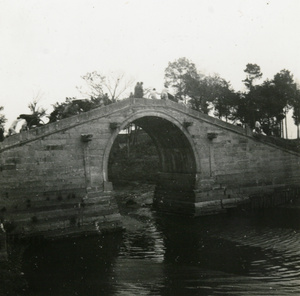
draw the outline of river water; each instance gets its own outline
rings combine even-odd
[[[194,219],[158,214],[147,208],[141,208],[128,214],[124,219],[124,223],[127,228],[124,232],[64,241],[49,242],[37,247],[31,247],[25,252],[24,273],[29,285],[28,295],[53,295],[57,296],[78,295],[88,296],[111,295],[216,295],[300,295],[300,218],[297,213],[279,209],[251,213],[242,212],[238,213],[205,217]]]

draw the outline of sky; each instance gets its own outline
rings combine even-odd
[[[52,104],[64,101],[66,97],[82,97],[77,88],[85,84],[81,77],[88,72],[97,71],[106,75],[117,73],[124,73],[135,81],[143,81],[145,87],[154,87],[159,91],[163,86],[165,69],[169,63],[181,57],[185,57],[196,64],[197,69],[205,75],[216,74],[229,81],[236,91],[243,90],[244,69],[247,63],[255,63],[259,65],[263,74],[262,81],[273,76],[284,68],[292,72],[296,81],[300,83],[300,17],[300,0],[164,0],[51,0],[47,1],[33,0],[0,0],[0,106],[4,107],[3,113],[8,120],[6,129],[20,113],[29,113],[28,104],[38,97],[40,107],[46,107],[50,113]],[[289,137],[296,137],[296,129],[290,118],[289,123]]]

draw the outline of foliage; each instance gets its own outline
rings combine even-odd
[[[214,89],[209,86],[214,82],[208,78],[200,79],[200,77],[194,77],[187,75],[186,74],[185,80],[186,82],[185,95],[190,98],[189,103],[191,107],[192,108],[207,114],[209,110],[209,101],[212,101],[212,97],[214,92]]]
[[[211,76],[205,76],[199,73],[194,63],[185,58],[180,58],[169,64],[165,71],[165,83],[168,87],[172,87],[175,92],[176,101],[183,100],[187,103],[194,109],[202,112],[206,114],[208,113],[212,105],[214,106],[216,113],[219,118],[223,117],[228,118],[232,104],[228,101],[233,100],[232,96],[234,92],[230,88],[229,83],[217,75]]]
[[[229,83],[225,81],[224,80],[224,84],[217,87],[217,95],[214,100],[213,102],[214,108],[214,115],[218,117],[220,119],[224,118],[227,123],[228,120],[235,121],[234,114],[237,108],[240,96],[240,93],[236,93],[232,88],[231,90]]]
[[[170,61],[165,71],[165,85],[172,88],[175,92],[175,101],[181,100],[186,100],[187,83],[192,83],[196,82],[199,77],[195,64],[190,61],[187,58],[183,57],[171,63]]]
[[[39,106],[38,105],[38,101],[36,100],[34,100],[28,104],[28,108],[30,109],[32,115],[36,115],[37,117],[41,118],[46,115],[46,112],[47,110]]]
[[[86,73],[82,78],[86,84],[86,89],[78,88],[81,93],[88,97],[88,99],[79,99],[67,97],[63,103],[56,102],[53,106],[54,109],[51,113],[49,117],[49,123],[53,122],[94,109],[94,108],[107,105],[116,102],[132,84],[134,80],[127,79],[124,73],[109,76],[105,76],[101,74],[96,71]]]
[[[300,133],[299,129],[300,123],[300,91],[299,86],[297,86],[295,95],[291,101],[290,100],[290,105],[291,105],[293,109],[293,113],[292,117],[294,120],[294,122],[297,127],[297,136],[298,140],[300,137]]]
[[[272,130],[277,129],[280,122],[284,117],[284,111],[283,109],[285,105],[280,104],[279,100],[276,100],[275,95],[276,91],[274,85],[270,81],[266,81],[261,85],[254,87],[247,93],[240,94],[239,102],[237,105],[236,111],[234,117],[238,119],[243,123],[247,124],[253,129],[256,121],[259,121],[262,125],[265,133],[270,134]],[[275,133],[278,134],[278,131]]]
[[[263,77],[260,67],[256,64],[248,63],[245,69],[246,77],[243,81],[247,89],[245,92],[235,92],[227,81],[217,75],[211,76],[204,76],[199,73],[194,63],[184,57],[169,63],[165,71],[165,83],[174,90],[176,101],[183,100],[187,103],[194,109],[207,114],[213,107],[214,113],[218,118],[247,124],[253,129],[256,121],[260,122],[266,134],[280,135],[280,129],[281,123],[290,108],[293,108],[294,112],[293,117],[296,124],[299,124],[299,111],[300,107],[299,100],[299,91],[294,83],[293,76],[289,71],[285,69],[274,75],[273,79],[265,81],[258,86],[255,82]]]
[[[293,113],[292,117],[294,120],[295,125],[299,125],[300,123],[300,93],[298,90],[298,93],[296,97],[294,98],[294,102],[292,102],[293,109]]]
[[[255,82],[263,76],[260,67],[256,64],[247,63],[245,70],[246,77],[243,81],[247,89],[245,92],[235,92],[231,87],[229,82],[217,75],[209,76],[202,75],[197,69],[194,63],[186,58],[183,57],[169,63],[165,71],[165,85],[174,91],[173,101],[183,101],[195,110],[208,114],[211,109],[218,118],[246,124],[253,128],[257,120],[261,123],[266,134],[273,134],[280,135],[280,126],[289,109],[293,108],[293,118],[295,123],[298,127],[298,136],[299,138],[300,104],[300,89],[296,86],[292,74],[286,69],[282,70],[274,76],[272,80],[267,80],[258,86]],[[105,76],[96,71],[87,73],[82,77],[88,89],[84,92],[81,88],[80,91],[89,97],[86,99],[66,98],[65,102],[61,103],[55,103],[53,112],[49,116],[51,122],[52,122],[84,112],[88,111],[97,107],[107,105],[118,101],[132,83],[134,81],[126,79],[125,74],[120,74]],[[31,111],[32,115],[20,114],[30,121],[33,115],[38,125],[43,116],[46,114],[46,110],[37,106],[37,100],[33,100],[28,106]],[[6,120],[4,116],[0,114],[0,127]],[[0,111],[4,109],[0,106]]]
[[[4,124],[7,120],[5,116],[6,115],[0,114],[0,140],[1,142],[4,138],[3,133],[4,135]],[[0,106],[0,111],[1,111],[5,108],[2,106]]]
[[[26,120],[28,130],[34,126],[40,126],[44,124],[43,119],[46,115],[46,112],[47,110],[39,106],[38,105],[38,100],[34,99],[33,101],[28,104],[28,107],[31,112],[30,114],[22,114],[18,117]]]
[[[105,103],[105,105],[110,104],[111,102],[108,98],[108,97],[104,95],[104,97],[92,98],[88,100],[89,99],[84,99],[82,100],[74,98],[69,98],[67,97],[63,103],[58,103],[58,102],[53,105],[54,110],[51,113],[49,117],[49,121],[50,123],[79,114],[83,112],[86,112],[93,109],[98,107]]]
[[[5,115],[1,114],[0,115],[0,125],[3,125],[7,120],[5,117]],[[4,109],[4,107],[2,106],[0,106],[0,111],[3,111]]]
[[[253,86],[254,80],[259,79],[261,78],[263,74],[261,72],[260,68],[257,64],[253,64],[249,63],[246,66],[246,70],[245,68],[244,72],[247,73],[246,79],[242,81],[244,82],[246,87],[250,90],[254,87]]]
[[[287,70],[283,70],[276,74],[272,80],[266,80],[260,85],[253,85],[254,80],[260,78],[262,74],[260,71],[260,67],[255,64],[248,64],[245,71],[248,75],[244,81],[249,91],[240,94],[239,98],[232,114],[234,119],[239,120],[243,123],[247,123],[253,129],[256,121],[259,121],[262,125],[264,132],[269,135],[273,134],[279,136],[280,134],[280,123],[285,117],[288,109],[294,101],[296,90],[292,74]]]
[[[192,108],[198,111],[208,114],[210,105],[213,105],[215,109],[215,112],[219,118],[228,116],[230,107],[228,105],[231,98],[231,94],[232,92],[229,87],[229,83],[220,77],[216,75],[214,76],[204,76],[202,77],[198,76],[198,78],[186,77],[186,91],[185,93],[188,98],[190,98],[189,103]]]
[[[288,70],[284,69],[285,70],[282,70],[274,76],[273,82],[275,86],[276,90],[276,99],[279,101],[282,106],[284,103],[287,108],[290,108],[294,99],[297,94],[297,88],[293,78],[293,75]]]

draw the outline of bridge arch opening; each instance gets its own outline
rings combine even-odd
[[[185,128],[179,123],[165,116],[163,117],[155,114],[151,115],[137,116],[121,126],[125,128],[129,124],[133,124],[138,127],[141,131],[147,134],[156,148],[149,152],[154,154],[153,163],[149,169],[145,168],[149,173],[149,177],[150,181],[155,181],[155,187],[153,203],[156,208],[170,212],[184,212],[185,207],[190,214],[194,205],[194,193],[197,168],[196,153],[191,140],[190,136]],[[116,181],[113,175],[112,171],[113,160],[115,152],[115,144],[121,142],[117,140],[117,134],[113,136],[106,167],[107,181]],[[153,169],[157,169],[154,175]]]

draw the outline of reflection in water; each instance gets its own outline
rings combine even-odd
[[[121,234],[102,237],[90,237],[82,239],[71,240],[48,243],[42,247],[35,249],[29,249],[25,263],[24,271],[30,286],[29,295],[54,295],[58,296],[69,295],[113,295],[114,286],[110,283],[114,280],[114,274],[113,269],[114,261],[117,256],[121,240]]]
[[[51,243],[37,250],[28,250],[24,267],[30,287],[29,295],[200,295],[299,295],[300,287],[300,224],[299,218],[292,219],[279,210],[246,216],[215,216],[192,219],[172,216],[156,215],[138,221],[137,226],[127,230],[122,234],[106,235],[100,238],[96,237]]]

